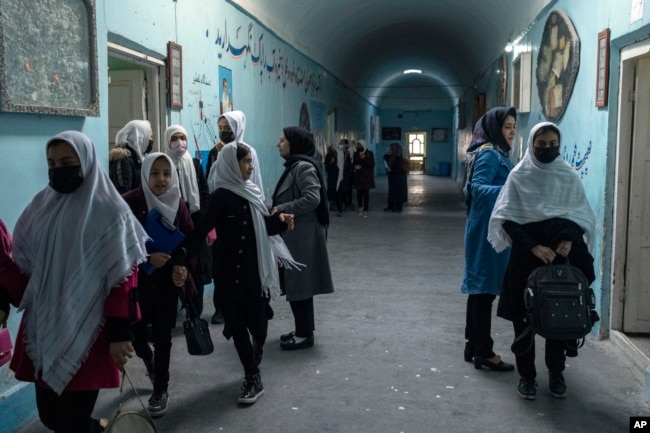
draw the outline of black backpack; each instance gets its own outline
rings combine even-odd
[[[587,279],[580,268],[567,264],[549,264],[538,267],[529,275],[526,288],[524,292],[524,303],[526,310],[526,320],[529,325],[528,329],[517,339],[515,343],[530,332],[552,340],[583,340],[576,347],[581,347],[584,343],[584,338],[591,330],[595,322],[600,319],[595,309],[595,297]]]

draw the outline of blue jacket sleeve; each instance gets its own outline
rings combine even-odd
[[[472,190],[472,200],[483,200],[487,199],[495,201],[503,185],[495,185],[494,180],[497,175],[499,167],[501,163],[498,151],[491,149],[486,149],[477,155],[474,164],[471,186]]]

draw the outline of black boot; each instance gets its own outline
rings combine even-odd
[[[241,388],[242,391],[238,399],[239,403],[251,404],[255,403],[260,396],[264,394],[264,389],[261,380],[260,373],[250,376],[246,376],[245,380]]]

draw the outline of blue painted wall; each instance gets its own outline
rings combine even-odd
[[[370,138],[370,116],[378,115],[378,110],[349,89],[345,89],[329,72],[286,44],[256,20],[223,1],[186,0],[182,2],[162,0],[96,0],[100,117],[77,117],[0,112],[0,183],[3,187],[0,197],[1,217],[12,231],[19,215],[34,195],[47,185],[47,167],[45,155],[45,142],[61,130],[74,129],[86,133],[95,143],[100,162],[106,169],[108,165],[108,82],[107,75],[108,55],[107,41],[109,32],[125,39],[129,45],[140,46],[162,58],[166,57],[167,42],[172,41],[183,46],[183,110],[167,110],[167,124],[180,123],[197,139],[201,150],[209,150],[214,143],[208,138],[207,127],[215,131],[219,108],[219,66],[227,68],[232,72],[232,92],[235,109],[244,111],[247,116],[246,141],[257,149],[266,192],[269,197],[283,168],[276,146],[283,126],[299,125],[302,104],[309,109],[311,129],[323,151],[326,145],[328,112],[337,110],[337,129],[332,139],[335,143],[343,135],[357,138],[365,138],[373,151],[375,147]],[[16,382],[6,366],[0,369],[0,433],[13,431],[36,417],[32,386]],[[9,321],[9,329],[15,335],[21,315],[13,311]]]
[[[426,174],[433,175],[440,175],[440,162],[453,162],[454,134],[453,123],[453,111],[443,110],[435,110],[414,112],[395,110],[381,110],[381,127],[401,127],[402,140],[380,140],[377,149],[377,158],[382,158],[392,142],[398,141],[404,149],[407,145],[405,133],[425,131],[427,135],[426,152]],[[431,142],[431,128],[447,128],[449,132],[446,142]],[[379,169],[378,174],[382,175],[386,172],[381,169],[383,165],[378,164]]]

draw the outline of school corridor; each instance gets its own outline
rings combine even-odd
[[[576,358],[569,358],[565,373],[568,389],[566,400],[556,400],[550,396],[540,337],[537,344],[538,392],[536,401],[521,400],[516,393],[517,372],[502,373],[478,369],[463,361],[465,296],[460,293],[463,265],[464,202],[452,178],[409,174],[409,200],[402,213],[383,212],[386,202],[386,177],[377,177],[378,188],[371,192],[369,219],[347,210],[340,219],[332,212],[328,247],[336,293],[315,298],[316,327],[314,348],[296,351],[280,351],[279,336],[293,329],[291,310],[283,298],[272,302],[276,317],[269,324],[269,335],[261,368],[265,393],[253,406],[238,405],[237,398],[243,377],[233,344],[221,336],[222,325],[210,325],[216,351],[207,357],[188,356],[181,326],[175,329],[172,357],[169,406],[166,415],[155,420],[160,433],[219,433],[258,432],[277,433],[333,432],[418,433],[441,432],[528,433],[567,432],[612,433],[628,431],[629,417],[650,414],[644,394],[644,377],[634,363],[609,340],[599,341],[590,336]],[[506,361],[515,362],[509,348],[513,336],[510,323],[495,317],[493,323],[494,348]],[[145,404],[152,391],[141,360],[133,358],[127,367]],[[118,406],[119,390],[102,390],[95,412],[98,417],[112,417]],[[126,384],[123,409],[141,410],[134,393]],[[22,433],[41,433],[47,431],[38,420],[18,431]],[[211,300],[206,298],[204,316],[208,321],[213,312]]]

